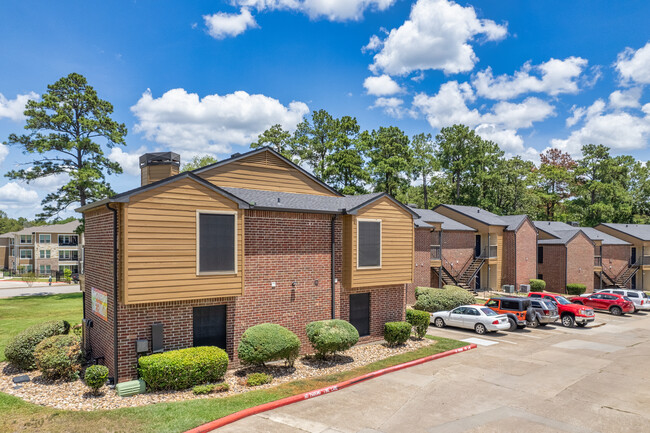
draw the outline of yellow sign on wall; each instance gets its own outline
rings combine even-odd
[[[99,316],[107,322],[107,292],[91,287],[91,298],[92,312]]]

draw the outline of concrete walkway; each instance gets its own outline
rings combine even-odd
[[[20,296],[49,295],[53,294],[72,293],[80,292],[80,288],[79,284],[73,284],[55,283],[53,282],[51,287],[47,282],[35,282],[30,288],[25,282],[16,280],[0,280],[0,298],[6,298]]]
[[[481,344],[477,349],[383,376],[341,391],[250,417],[220,429],[219,432],[395,433],[408,432],[446,433],[457,432],[615,432],[650,431],[650,389],[648,385],[650,378],[650,316],[643,313],[619,318],[598,312],[594,327],[568,329],[556,326],[479,337],[471,331],[429,328],[431,334],[463,340],[468,339]]]

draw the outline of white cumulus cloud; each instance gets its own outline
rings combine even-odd
[[[634,82],[640,84],[650,84],[650,41],[646,45],[636,50],[628,47],[623,52],[619,53],[616,61],[614,65],[620,76],[623,82]]]
[[[26,204],[39,204],[38,194],[33,190],[25,188],[16,182],[8,182],[0,188],[0,207],[4,207],[12,209],[18,207],[24,206]]]
[[[254,8],[259,11],[270,10],[295,10],[306,14],[312,19],[324,18],[331,21],[337,21],[360,20],[366,10],[384,11],[395,3],[396,0],[233,0],[233,3],[241,6]]]
[[[223,39],[227,37],[234,37],[244,32],[248,29],[258,27],[256,22],[249,9],[245,8],[242,8],[239,14],[235,13],[230,14],[230,13],[219,12],[211,15],[204,15],[203,17],[209,34],[216,39]]]
[[[611,93],[609,97],[609,105],[613,108],[637,108],[641,106],[639,101],[641,97],[642,93],[642,89],[639,87],[634,87],[624,90],[617,90]]]
[[[154,98],[148,89],[131,109],[138,120],[134,131],[143,133],[148,140],[155,141],[172,150],[185,154],[226,153],[231,150],[230,145],[248,145],[256,140],[259,134],[274,124],[281,124],[285,129],[292,130],[310,110],[304,102],[294,101],[285,106],[276,99],[260,94],[250,94],[244,91],[237,91],[224,95],[213,94],[201,98],[195,93],[188,93],[183,88],[169,90],[158,98]]]
[[[404,101],[402,99],[393,97],[385,98],[387,97],[381,97],[376,99],[375,104],[369,108],[378,108],[382,109],[385,113],[392,117],[399,118],[403,117],[406,111],[403,105]]]
[[[143,148],[141,148],[134,153],[130,153],[125,151],[121,148],[117,147],[113,147],[107,157],[111,160],[119,163],[122,168],[124,173],[131,175],[140,175],[139,157],[147,151]]]
[[[381,49],[375,56],[371,69],[375,72],[383,71],[392,75],[405,75],[415,71],[434,69],[443,71],[448,74],[471,71],[478,59],[471,44],[478,36],[490,41],[502,40],[507,34],[507,25],[500,25],[491,20],[478,18],[472,6],[464,7],[450,0],[418,0],[412,8],[409,18],[399,27],[391,30],[381,43]],[[378,47],[377,39],[371,39],[371,45]]]
[[[563,93],[578,93],[578,80],[589,61],[579,57],[570,57],[562,60],[552,58],[548,61],[539,65],[533,65],[529,62],[525,63],[521,69],[512,75],[501,75],[494,77],[490,67],[483,71],[477,73],[473,78],[472,83],[476,89],[476,93],[480,96],[492,99],[511,99],[526,93],[546,93],[550,95],[557,95]]]
[[[33,92],[26,94],[19,94],[13,99],[9,99],[0,92],[0,119],[5,118],[18,122],[24,120],[24,114],[25,106],[29,100],[35,100],[39,98],[39,95]],[[0,150],[0,157],[2,153]]]
[[[363,85],[369,95],[380,96],[384,96],[391,95],[402,92],[403,90],[398,83],[393,80],[390,76],[383,74],[385,75],[367,77],[364,82]]]
[[[1,164],[9,153],[9,148],[7,145],[1,144],[0,145],[0,164]]]

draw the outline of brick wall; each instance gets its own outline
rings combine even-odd
[[[474,256],[475,248],[475,232],[467,231],[443,231],[442,248],[443,265],[449,270],[452,275],[456,276],[462,271],[468,260]]]
[[[414,282],[407,285],[407,297],[406,302],[409,306],[415,303],[415,287],[430,287],[433,271],[430,265],[431,261],[430,246],[432,243],[432,234],[430,228],[420,228],[415,230],[415,239],[414,246],[415,250],[414,261]]]
[[[537,278],[537,232],[535,227],[530,221],[526,220],[516,234],[516,279],[514,283],[517,289],[522,284],[528,284],[530,280]]]
[[[503,251],[502,274],[502,279],[499,288],[503,285],[512,285],[516,284],[516,269],[517,265],[516,248],[516,233],[513,231],[504,231],[503,238]]]
[[[349,320],[349,295],[359,293],[370,293],[370,335],[360,339],[361,343],[382,339],[384,324],[391,321],[401,321],[405,320],[405,309],[406,289],[403,284],[402,286],[363,288],[348,289],[343,288],[340,299],[340,318],[344,320]]]
[[[594,246],[590,239],[585,235],[581,233],[567,244],[567,284],[585,284],[587,292],[592,292],[594,287]]]
[[[543,279],[546,283],[546,288],[548,291],[552,291],[560,293],[565,293],[566,280],[566,249],[564,245],[556,245],[542,244],[543,250],[543,263],[537,264],[538,273],[543,275]]]

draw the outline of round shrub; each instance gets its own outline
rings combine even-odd
[[[5,348],[4,354],[7,360],[13,365],[25,370],[32,370],[36,368],[34,356],[34,350],[40,342],[49,337],[56,335],[67,334],[70,329],[70,324],[66,321],[61,320],[59,321],[50,321],[37,324],[26,329],[14,337]]]
[[[250,327],[243,333],[238,348],[238,356],[242,363],[249,365],[263,365],[267,362],[284,359],[288,366],[292,366],[300,351],[300,340],[293,332],[277,324],[264,323]]]
[[[228,357],[225,351],[215,346],[203,346],[201,347],[193,347],[140,357],[138,363],[140,376],[152,390],[181,390],[205,383],[216,382],[222,379],[227,369],[228,363]]]
[[[394,346],[405,343],[408,339],[411,333],[412,327],[410,323],[406,322],[387,322],[384,326],[384,338],[390,346]]]
[[[546,287],[546,283],[544,280],[536,279],[530,279],[529,283],[531,291],[536,292],[541,292],[545,291]]]
[[[471,293],[464,289],[456,286],[444,286],[444,289],[428,288],[419,288],[419,295],[413,308],[419,310],[425,311],[430,313],[440,311],[450,310],[462,305],[471,304],[476,303],[475,298]]]
[[[46,338],[37,345],[34,351],[35,362],[38,370],[42,372],[43,376],[48,379],[64,379],[69,380],[77,377],[81,368],[82,354],[80,342],[79,338],[73,335],[67,335],[63,334]]]
[[[429,312],[419,310],[407,309],[406,312],[406,321],[413,327],[418,338],[423,338],[426,334],[431,320]]]
[[[247,376],[246,385],[251,387],[258,386],[270,383],[272,381],[273,377],[267,374],[263,373],[253,373]]]
[[[102,365],[92,365],[85,370],[84,377],[84,382],[95,394],[106,382],[108,377],[109,371],[107,367]]]
[[[566,288],[567,292],[567,294],[572,295],[580,295],[586,292],[586,285],[573,283],[574,284],[567,284]]]
[[[328,355],[336,352],[348,350],[358,342],[359,338],[359,334],[356,328],[347,321],[336,319],[329,320],[317,321],[307,324],[306,329],[307,336],[318,357],[322,358]]]

